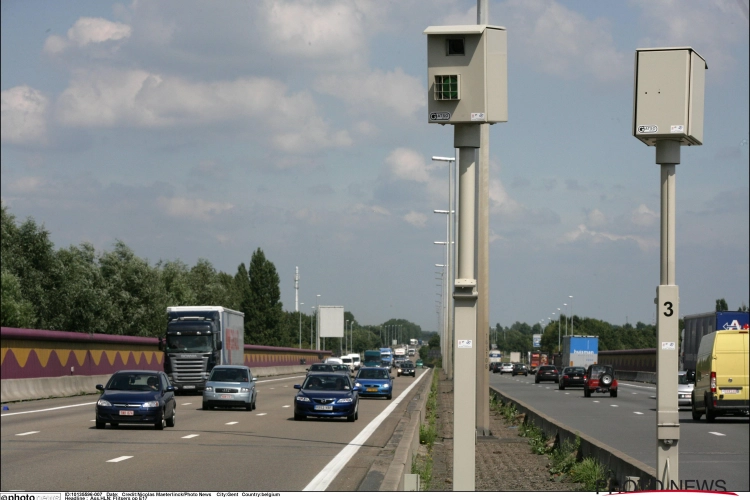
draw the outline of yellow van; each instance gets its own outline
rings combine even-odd
[[[750,362],[750,354],[748,346],[748,329],[743,330],[720,330],[704,336],[701,341],[697,356],[695,383],[691,400],[693,420],[699,420],[705,412],[707,422],[712,422],[717,416],[740,415],[748,416],[750,409],[750,395],[748,387],[748,366]]]

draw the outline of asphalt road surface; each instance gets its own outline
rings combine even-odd
[[[490,374],[490,385],[567,425],[612,447],[656,469],[656,389],[654,385],[631,382],[620,382],[617,399],[607,395],[594,395],[590,398],[584,398],[582,388],[570,388],[560,391],[556,383],[546,381],[535,385],[533,375],[521,376]],[[704,416],[700,421],[693,421],[688,407],[680,412],[679,473],[680,481],[697,480],[702,483],[722,480],[728,491],[748,491],[750,484],[748,477],[750,446],[749,418],[718,418],[712,423],[707,423]]]
[[[395,378],[394,400],[360,399],[359,419],[351,424],[342,419],[294,421],[292,403],[297,391],[292,387],[303,380],[303,376],[290,376],[258,381],[257,409],[251,412],[232,409],[202,411],[200,395],[177,396],[176,427],[158,431],[151,426],[123,425],[96,430],[94,420],[95,395],[16,403],[2,413],[0,428],[0,490],[47,491],[302,491],[371,422],[393,405],[392,410],[365,441],[354,450],[353,456],[342,463],[342,471],[315,483],[316,487],[333,491],[354,491],[366,474],[373,460],[388,441],[410,398],[398,399],[418,378]]]

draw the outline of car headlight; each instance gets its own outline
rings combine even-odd
[[[240,392],[245,393],[250,392],[250,389],[246,387],[242,387],[241,389],[240,387]]]
[[[388,387],[389,389],[389,384],[383,384],[382,387],[387,389]]]
[[[357,382],[356,384],[355,382],[355,387],[359,387],[363,386],[361,384]]]
[[[159,401],[149,401],[144,403],[143,403],[142,407],[146,408],[157,407],[159,406]]]
[[[209,386],[207,386],[204,388],[204,392],[213,392],[213,387]]]
[[[399,373],[402,371],[400,367],[398,370]]]
[[[302,402],[310,402],[310,400],[308,397],[304,396],[296,396],[296,400]]]
[[[99,399],[97,402],[97,405],[100,406],[112,406],[112,404],[108,401],[103,399]]]
[[[338,400],[339,403],[349,403],[353,402],[353,398],[343,398]]]

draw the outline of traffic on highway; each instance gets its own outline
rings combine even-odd
[[[346,372],[317,372],[254,381],[258,397],[251,403],[235,406],[212,404],[205,410],[202,394],[178,394],[174,396],[175,412],[168,405],[166,426],[152,419],[144,426],[119,421],[102,429],[97,423],[99,395],[92,395],[13,403],[0,419],[2,471],[0,489],[32,491],[71,491],[75,490],[136,491],[355,491],[391,437],[402,412],[415,388],[429,371],[420,369],[416,377],[392,379],[392,398],[356,398],[356,414],[353,418],[308,418],[302,421],[294,417],[309,416],[315,412],[315,404],[304,412],[297,405],[306,377],[331,377],[354,382]],[[130,381],[142,388],[141,395],[151,395],[147,377],[131,373]],[[129,383],[126,377],[118,382]]]
[[[560,383],[536,383],[528,377],[509,377],[498,374],[490,374],[490,386],[516,401],[530,407],[639,461],[653,467],[656,461],[656,385],[619,381],[618,398],[612,398],[611,394],[591,392],[584,385],[560,387]],[[680,480],[713,481],[731,491],[747,491],[750,487],[748,477],[750,445],[750,435],[747,417],[731,416],[711,421],[693,419],[689,406],[682,406],[680,413]]]

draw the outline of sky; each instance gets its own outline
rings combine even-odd
[[[445,216],[432,211],[448,209],[448,168],[431,156],[454,156],[452,127],[427,123],[427,26],[477,24],[475,0],[342,0],[234,1],[162,0],[133,2],[5,0],[0,5],[2,129],[0,198],[20,222],[29,216],[45,226],[57,248],[91,242],[98,251],[110,251],[118,238],[151,263],[179,259],[191,266],[201,257],[233,276],[259,247],[278,269],[284,310],[295,311],[294,266],[299,266],[301,310],[309,314],[314,305],[343,305],[361,324],[379,324],[391,318],[404,318],[432,331],[438,328],[442,285],[439,264],[444,263]],[[508,29],[508,121],[490,126],[490,325],[548,322],[564,312],[617,323],[655,322],[654,292],[659,283],[660,166],[655,163],[655,150],[631,136],[635,49],[692,46],[706,61],[704,145],[683,148],[676,172],[676,281],[680,295],[680,316],[712,311],[717,298],[725,298],[732,310],[749,303],[748,52],[748,0],[634,0],[620,1],[489,0],[489,23]]]

